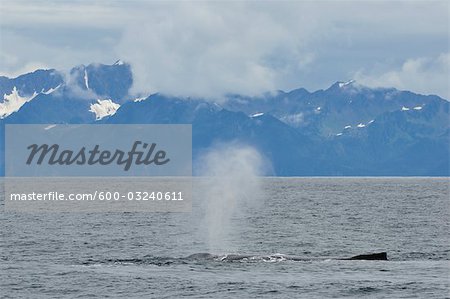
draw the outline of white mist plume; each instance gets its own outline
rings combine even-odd
[[[210,151],[203,157],[200,174],[205,177],[205,184],[202,186],[201,191],[206,206],[205,223],[207,229],[209,250],[212,252],[224,252],[236,250],[229,240],[239,227],[243,215],[238,214],[246,208],[254,206],[261,198],[260,176],[264,174],[264,166],[263,159],[257,150],[249,146],[241,146],[233,144],[218,147]]]

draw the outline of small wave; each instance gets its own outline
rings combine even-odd
[[[120,258],[110,259],[98,260],[90,259],[82,262],[82,265],[88,266],[109,265],[121,265],[125,266],[130,265],[147,265],[166,266],[174,264],[182,264],[187,262],[179,258],[159,257],[146,256],[142,258]]]

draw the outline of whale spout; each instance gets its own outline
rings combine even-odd
[[[203,260],[213,259],[217,257],[217,255],[215,255],[208,253],[195,253],[188,256],[187,259],[194,260],[200,260],[205,259]]]
[[[349,258],[346,260],[387,260],[387,253],[385,252],[378,252],[380,253],[365,254],[357,255]]]

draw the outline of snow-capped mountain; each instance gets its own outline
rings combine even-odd
[[[63,78],[62,74],[54,70],[37,70],[31,73],[22,75],[16,78],[11,79],[0,75],[0,120],[19,110],[25,103],[33,99],[40,94],[50,94],[60,86],[63,82]]]
[[[157,94],[144,98],[137,98],[128,93],[133,81],[130,66],[121,60],[111,65],[94,64],[77,66],[66,75],[54,70],[40,70],[12,79],[0,76],[0,91],[4,95],[0,102],[0,126],[9,123],[100,123],[117,124],[140,123],[189,123],[193,125],[193,145],[194,163],[201,152],[218,142],[237,141],[255,146],[272,163],[273,175],[449,175],[449,147],[450,143],[449,102],[437,96],[426,96],[390,88],[370,88],[359,85],[356,81],[337,82],[326,89],[310,92],[302,88],[286,92],[268,93],[259,97],[249,97],[238,95],[229,95],[228,100],[219,105],[205,99],[178,98]]]
[[[131,70],[130,66],[119,60],[112,65],[92,64],[87,66],[81,65],[74,68],[70,71],[70,83],[80,87],[82,90],[91,92],[102,98],[108,98],[120,103],[127,99],[128,92],[133,82]]]
[[[53,70],[40,70],[11,79],[0,77],[0,90],[3,94],[3,101],[0,100],[0,118],[8,118],[9,123],[82,123],[91,122],[113,114],[123,102],[127,100],[128,92],[132,84],[131,67],[127,64],[119,61],[112,65],[92,64],[87,66],[81,65],[74,68],[67,74]]]

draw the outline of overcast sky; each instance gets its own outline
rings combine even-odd
[[[449,1],[360,1],[356,2],[338,1],[215,2],[96,1],[36,0],[32,1],[0,0],[0,75],[14,76],[40,68],[54,68],[66,70],[76,65],[96,62],[112,64],[119,58],[132,64],[135,77],[134,91],[143,93],[162,92],[176,95],[216,97],[226,93],[241,93],[252,95],[272,90],[289,90],[302,87],[312,90],[326,88],[336,81],[356,79],[361,85],[395,87],[426,94],[437,94],[450,100],[449,81],[450,53],[449,48]]]

